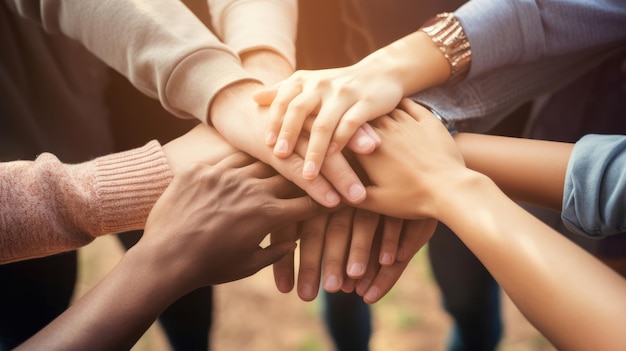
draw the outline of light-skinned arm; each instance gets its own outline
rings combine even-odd
[[[540,140],[467,133],[456,133],[454,138],[462,154],[468,168],[475,170],[488,176],[510,197],[519,201],[544,207],[557,211],[561,211],[566,172],[568,163],[574,144]]]
[[[374,184],[369,190],[369,196],[362,205],[366,208],[401,217],[412,218],[429,217],[436,218],[450,227],[487,268],[521,311],[557,348],[570,350],[611,349],[626,342],[623,329],[626,313],[626,302],[621,298],[626,292],[626,280],[558,233],[525,211],[502,192],[489,177],[465,167],[463,157],[451,136],[439,120],[419,105],[403,102],[402,107],[411,114],[399,110],[373,124],[384,142],[374,154],[358,157]]]

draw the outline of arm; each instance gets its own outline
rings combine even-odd
[[[224,44],[180,1],[163,0],[149,1],[131,0],[115,0],[103,2],[77,2],[69,0],[46,0],[32,1],[14,0],[10,3],[21,16],[37,21],[49,33],[60,33],[81,43],[96,56],[129,79],[134,86],[149,96],[159,99],[167,110],[178,116],[188,118],[194,117],[206,123],[208,110],[216,93],[234,82],[255,79],[242,68],[237,54]]]
[[[547,141],[464,133],[458,133],[453,136],[466,163],[467,167],[486,175],[494,181],[508,196],[520,201],[550,208],[560,212],[563,199],[563,190],[567,165],[574,144]]]
[[[298,195],[300,191],[269,168],[241,153],[227,157],[214,166],[197,164],[180,172],[156,203],[147,220],[144,234],[138,244],[129,250],[110,274],[86,295],[44,329],[18,348],[26,350],[41,348],[71,350],[97,349],[102,350],[129,349],[166,307],[185,294],[201,286],[224,283],[246,277],[279,259],[296,247],[294,242],[263,248],[259,246],[268,232],[278,228],[288,221],[301,220],[319,213],[320,208],[307,196]]]
[[[626,17],[626,7],[623,2],[612,0],[578,0],[556,1],[549,0],[527,1],[500,1],[480,0],[468,2],[454,12],[462,25],[472,48],[472,64],[468,78],[476,77],[501,67],[524,64],[548,57],[561,56],[624,41],[626,37],[626,29],[623,24]],[[494,50],[494,42],[497,43],[498,49]]]
[[[4,263],[53,254],[78,248],[91,242],[96,236],[143,228],[148,214],[155,202],[170,182],[173,174],[177,174],[186,165],[199,162],[213,164],[236,151],[212,129],[202,125],[161,147],[155,140],[140,148],[101,157],[88,162],[72,165],[62,163],[51,154],[43,154],[34,161],[17,161],[0,164],[0,195],[3,214],[0,218],[0,263]]]
[[[611,348],[626,342],[622,329],[626,312],[626,303],[620,298],[626,291],[626,281],[587,253],[526,212],[511,200],[487,177],[464,166],[463,159],[448,132],[437,119],[419,106],[403,104],[403,108],[410,112],[417,120],[400,110],[374,124],[383,141],[381,147],[375,154],[358,157],[374,184],[363,206],[369,209],[386,212],[390,215],[409,217],[434,217],[448,225],[484,264],[522,312],[557,348],[568,349]]]
[[[213,26],[217,35],[242,59],[243,67],[258,77],[266,84],[271,84],[288,77],[295,70],[295,44],[298,15],[297,0],[255,0],[243,2],[230,0],[224,1],[208,0]]]

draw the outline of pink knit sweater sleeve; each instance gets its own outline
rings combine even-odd
[[[88,162],[74,165],[63,164],[52,154],[44,153],[34,161],[14,161],[0,164],[0,263],[4,263],[43,256],[70,250],[86,245],[96,237],[105,234],[143,228],[147,216],[153,205],[172,179],[172,174],[166,158],[158,142],[152,141],[143,147],[94,159]]]

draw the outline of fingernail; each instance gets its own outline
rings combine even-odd
[[[329,204],[334,206],[335,205],[339,203],[340,199],[339,195],[335,192],[333,191],[329,191],[326,196],[326,200]]]
[[[348,271],[348,275],[351,277],[356,277],[362,274],[363,272],[363,267],[361,264],[357,263],[353,263],[350,267]]]
[[[362,296],[366,293],[371,283],[370,280],[366,279],[360,279],[356,286],[357,295],[358,294]]]
[[[288,142],[284,139],[282,139],[278,141],[275,146],[274,151],[278,153],[284,154],[288,152],[289,147],[288,146]]]
[[[388,253],[384,253],[381,257],[380,262],[382,265],[390,265],[393,263],[393,259],[392,255]]]
[[[353,201],[357,201],[364,197],[366,195],[366,191],[364,187],[362,185],[358,184],[353,184],[349,189],[348,194],[351,200]]]
[[[377,301],[380,297],[380,292],[378,288],[376,287],[371,287],[366,293],[364,297],[364,299],[365,299],[372,302]]]
[[[303,284],[301,288],[300,287],[300,292],[301,298],[310,300],[314,298],[315,296],[315,292],[312,285],[310,284]]]
[[[338,277],[334,275],[330,275],[325,281],[324,285],[324,289],[327,291],[331,292],[339,290],[341,286]]]
[[[266,136],[266,143],[269,145],[273,145],[275,143],[276,139],[276,134],[272,132],[269,132]]]
[[[289,279],[285,278],[280,278],[278,281],[278,290],[283,293],[286,293],[290,291],[291,289],[291,284]]]
[[[339,146],[335,143],[331,143],[327,151],[327,155],[333,154],[333,153],[337,151],[338,147]]]
[[[315,163],[312,161],[306,161],[304,166],[303,169],[303,177],[307,179],[312,179],[315,174]]]
[[[368,150],[375,146],[375,141],[369,136],[362,136],[357,139],[357,145],[360,149],[364,150],[366,149]]]

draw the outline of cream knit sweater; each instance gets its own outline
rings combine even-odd
[[[72,165],[63,164],[53,155],[45,152],[34,161],[19,161],[0,163],[0,264],[72,250],[90,243],[96,236],[143,228],[148,214],[156,201],[171,181],[172,175],[168,162],[158,142],[152,141],[143,147],[94,159],[88,162]]]

